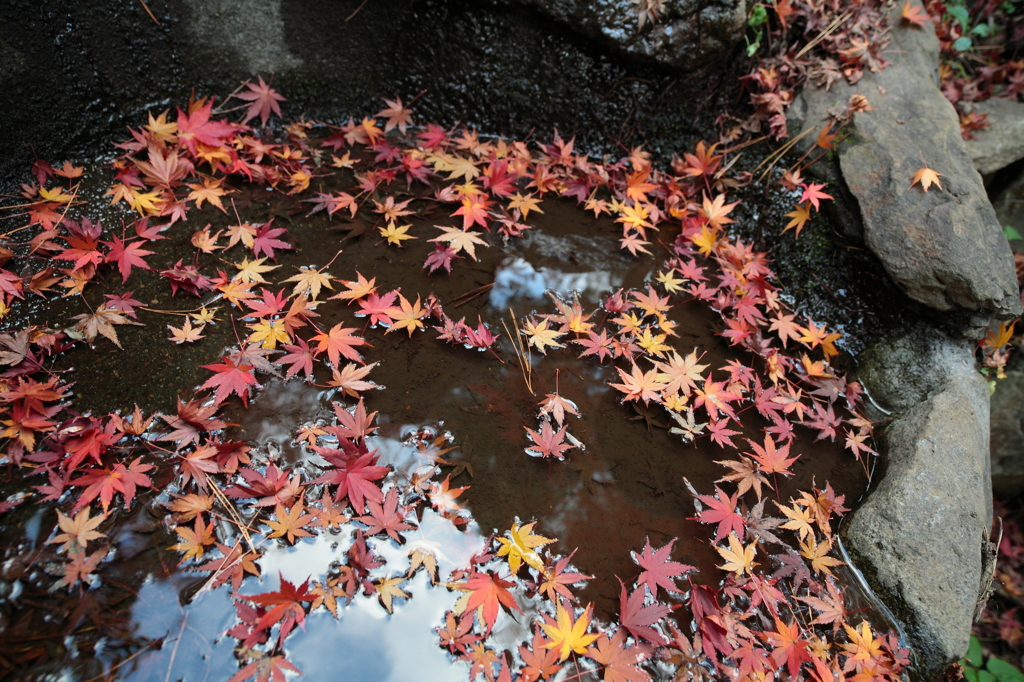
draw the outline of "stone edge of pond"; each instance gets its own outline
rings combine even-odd
[[[791,131],[822,127],[830,112],[841,112],[853,94],[864,95],[874,109],[853,115],[851,135],[814,174],[832,179],[843,209],[856,214],[859,235],[896,282],[912,298],[940,312],[934,321],[951,335],[922,320],[911,324],[909,332],[881,341],[861,355],[858,374],[877,409],[875,417],[892,417],[879,438],[884,467],[873,490],[843,527],[843,539],[855,564],[903,626],[916,657],[912,678],[931,681],[966,652],[977,606],[991,574],[989,534],[992,516],[988,385],[976,368],[971,338],[977,338],[992,316],[1009,319],[1021,313],[1012,255],[959,129],[958,115],[939,90],[937,39],[930,24],[922,30],[901,21],[897,5],[891,12],[891,66],[865,75],[855,87],[839,82],[828,91],[809,86],[796,97],[789,113]],[[912,174],[924,164],[942,173],[942,191],[910,188]],[[798,147],[811,148],[817,135],[810,132]]]

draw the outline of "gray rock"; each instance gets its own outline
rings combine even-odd
[[[856,86],[836,84],[829,93],[809,86],[798,96],[789,113],[791,130],[820,129],[831,111],[841,111],[852,94],[864,94],[874,110],[854,114],[851,139],[838,149],[840,171],[862,217],[865,244],[877,255],[894,281],[913,299],[944,312],[956,307],[1009,318],[1021,313],[1012,256],[980,178],[960,136],[958,115],[938,89],[938,43],[933,31],[910,27],[897,19],[893,21],[891,49],[886,54],[892,65],[876,73],[867,73]],[[912,175],[925,164],[942,174],[942,189],[934,187],[927,193],[910,185]],[[809,133],[803,144],[812,144],[815,136]]]
[[[858,377],[874,402],[888,412],[900,414],[915,406],[956,377],[969,376],[976,373],[970,342],[950,338],[933,328],[921,324],[902,335],[886,339],[865,351],[859,359]]]
[[[887,470],[876,488],[844,527],[844,541],[854,562],[867,578],[870,585],[903,624],[917,659],[915,678],[932,680],[966,651],[983,578],[983,557],[992,508],[988,451],[989,389],[980,374],[956,375],[939,390],[895,420],[884,435],[883,446],[887,454]]]
[[[301,60],[291,53],[285,41],[285,25],[281,15],[281,0],[185,0],[191,14],[188,30],[196,40],[213,49],[232,48],[238,61],[245,65],[250,75],[286,72],[301,65]]]
[[[648,58],[663,64],[685,68],[704,66],[711,58],[727,55],[742,37],[745,29],[746,7],[745,0],[643,0],[637,3],[626,0],[519,0],[570,26],[579,33],[633,56]],[[659,6],[657,22],[646,17],[641,28],[641,8]]]
[[[974,133],[974,139],[966,141],[966,147],[979,173],[986,175],[999,170],[1024,157],[1024,103],[1001,98],[992,98],[986,101],[964,105],[965,111],[972,111],[978,114],[987,114],[988,127]]]
[[[990,446],[993,491],[998,495],[1006,497],[1015,496],[1024,493],[1024,371],[1007,371],[1006,378],[998,382],[996,390],[991,399]]]

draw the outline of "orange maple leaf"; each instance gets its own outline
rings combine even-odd
[[[916,25],[920,28],[924,28],[925,24],[930,18],[920,5],[912,5],[911,0],[907,0],[903,7],[901,14],[902,18],[908,22]]]
[[[941,189],[942,188],[938,178],[943,174],[937,172],[925,165],[912,176],[912,181],[910,188],[919,183],[924,191],[927,192],[933,183]]]

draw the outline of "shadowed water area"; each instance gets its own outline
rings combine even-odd
[[[608,218],[597,219],[565,200],[547,200],[526,237],[505,243],[495,234],[476,252],[480,260],[456,259],[452,274],[428,274],[419,266],[433,247],[434,224],[448,219],[426,202],[413,201],[410,233],[418,237],[399,248],[381,243],[372,214],[363,212],[353,222],[306,214],[309,207],[279,193],[246,187],[231,196],[242,220],[283,225],[295,249],[278,251],[274,282],[296,273],[296,266],[324,267],[335,278],[375,277],[382,292],[399,286],[407,299],[434,293],[452,319],[483,320],[500,338],[493,354],[445,344],[434,333],[364,329],[372,348],[359,348],[368,362],[379,362],[368,377],[387,389],[366,394],[366,408],[377,412],[378,433],[366,440],[402,478],[423,463],[423,454],[408,444],[411,436],[449,433],[456,449],[446,455],[452,486],[471,486],[461,497],[474,519],[464,531],[428,510],[404,545],[374,539],[375,551],[384,558],[403,558],[416,542],[437,543],[442,574],[468,563],[492,531],[506,531],[516,520],[538,520],[537,533],[557,539],[551,550],[563,555],[576,550],[572,565],[594,578],[579,594],[605,620],[618,613],[619,577],[629,582],[639,572],[628,551],[639,551],[647,536],[656,548],[677,537],[673,558],[699,568],[695,581],[715,585],[721,578],[708,527],[691,520],[696,512],[682,477],[706,495],[726,470],[714,462],[730,455],[705,437],[687,445],[668,432],[668,414],[658,406],[619,402],[621,394],[607,383],[620,380],[614,368],[566,349],[532,354],[531,393],[503,326],[532,312],[554,312],[549,291],[568,301],[575,292],[585,311],[595,310],[617,288],[642,288],[658,268],[650,257],[633,258],[617,248],[621,228]],[[152,495],[142,492],[131,513],[119,512],[109,539],[118,545],[117,556],[103,567],[103,585],[87,592],[72,614],[64,601],[39,590],[39,566],[18,565],[50,534],[39,511],[20,507],[2,517],[4,537],[25,540],[7,546],[8,575],[22,575],[8,636],[12,644],[39,649],[33,659],[40,670],[72,669],[83,680],[118,662],[117,679],[225,679],[238,670],[231,639],[222,636],[235,620],[228,588],[201,590],[207,578],[176,568],[181,554],[168,548],[176,541]],[[340,621],[320,610],[287,640],[288,656],[311,680],[339,673],[347,679],[466,679],[467,663],[451,665],[434,632],[458,596],[419,573],[403,587],[413,595],[389,616],[374,600],[358,596],[350,606],[339,605]],[[222,301],[202,300],[221,309],[200,343],[178,347],[167,340],[167,324],[180,325],[182,317],[140,310],[143,327],[118,326],[123,352],[100,338],[93,349],[77,348],[60,359],[57,370],[74,368],[74,408],[98,413],[140,405],[144,411],[173,412],[176,396],[186,399],[210,374],[200,366],[214,362],[247,331]],[[297,427],[331,418],[329,374],[318,362],[315,385],[263,376],[264,385],[246,411],[234,397],[224,418],[234,424],[225,436],[253,443],[256,456],[304,468],[308,479],[318,474],[317,456],[293,440]],[[852,502],[866,489],[866,475],[838,442],[813,441],[812,432],[799,428],[791,452],[803,455],[770,497],[785,502],[798,491],[829,482]],[[322,533],[290,547],[269,540],[260,583],[249,577],[240,590],[244,595],[278,589],[278,575],[294,583],[323,578],[353,542],[348,534]],[[694,350],[713,368],[755,361],[720,338],[720,316],[695,299],[670,311],[678,336],[668,341],[682,355]],[[538,401],[555,390],[578,406],[582,417],[568,417],[569,431],[586,447],[570,450],[564,462],[528,457],[525,427],[537,428]],[[196,310],[200,299],[173,296],[155,272],[136,272],[127,287],[153,311]],[[16,322],[62,327],[83,308],[80,301],[63,299],[31,306]],[[171,229],[150,260],[156,272],[193,253],[189,230]],[[323,301],[316,310],[321,329],[340,324],[363,331],[367,322],[342,301]],[[524,614],[500,619],[494,641],[510,646],[528,636],[531,609],[523,603]],[[743,437],[760,442],[766,422],[752,409],[741,413]],[[85,292],[91,306],[102,302],[101,292],[124,291],[114,271]],[[198,257],[203,270],[228,267],[242,255],[217,253]],[[212,232],[235,222],[235,216],[205,210]],[[88,184],[82,194],[89,199],[102,193],[102,184]],[[324,651],[360,651],[359,656],[324,656]],[[54,631],[52,625],[70,616],[70,630]],[[118,214],[110,210],[106,226],[119,224]],[[658,237],[669,243],[675,236],[667,227]]]

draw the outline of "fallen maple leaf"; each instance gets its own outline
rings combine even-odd
[[[903,19],[910,23],[914,24],[920,28],[924,28],[927,21],[931,18],[924,10],[921,5],[912,4],[911,0],[907,0],[902,9],[901,15]]]
[[[257,382],[251,371],[253,366],[244,364],[236,365],[226,355],[221,363],[202,366],[216,373],[209,378],[200,388],[216,388],[215,399],[218,404],[222,402],[233,393],[237,395],[242,399],[243,405],[247,406],[248,396],[248,387],[257,385]]]
[[[500,605],[510,609],[514,609],[521,612],[521,609],[507,588],[516,586],[516,583],[504,580],[489,572],[485,573],[475,572],[459,587],[470,592],[470,596],[466,604],[465,612],[469,613],[481,606],[487,635],[489,635],[496,620]]]
[[[938,178],[943,174],[938,173],[929,167],[925,166],[918,170],[912,177],[912,181],[910,188],[920,183],[923,190],[927,192],[933,183],[941,189],[942,188]]]
[[[275,113],[278,117],[282,116],[279,102],[285,101],[285,98],[268,85],[260,75],[258,84],[245,83],[248,90],[234,96],[240,99],[251,102],[247,109],[243,122],[247,122],[258,115],[261,120],[261,125],[266,125],[271,113]]]
[[[73,553],[77,551],[84,551],[90,541],[107,536],[95,530],[107,517],[106,513],[90,518],[91,508],[85,506],[73,519],[58,511],[58,524],[63,533],[57,535],[45,544],[64,543],[57,549],[58,553],[67,550]]]
[[[78,321],[72,330],[83,335],[87,342],[91,344],[95,340],[97,335],[102,335],[115,344],[118,348],[122,348],[114,328],[115,325],[126,325],[143,326],[143,324],[130,319],[120,312],[109,308],[102,308],[93,313],[84,313],[71,318]]]
[[[730,548],[714,547],[727,562],[718,568],[733,572],[738,576],[748,573],[758,564],[754,559],[756,548],[756,541],[744,547],[737,537],[735,533],[730,533],[728,537]]]
[[[535,549],[554,542],[554,540],[532,533],[536,522],[533,522],[520,526],[517,520],[512,526],[506,537],[500,537],[496,539],[501,545],[497,552],[497,557],[506,557],[510,567],[511,575],[516,575],[521,565],[525,563],[539,571],[544,572],[544,564]]]
[[[641,553],[631,552],[634,561],[644,569],[636,580],[638,585],[646,584],[652,595],[657,598],[658,586],[675,593],[682,592],[672,579],[676,576],[683,575],[692,571],[697,571],[695,567],[676,562],[670,561],[672,549],[676,540],[672,539],[667,545],[655,551],[650,545],[649,538],[645,538],[645,545]]]
[[[550,616],[545,615],[541,626],[551,641],[545,644],[545,648],[558,649],[559,653],[559,662],[567,659],[571,653],[586,654],[588,647],[597,639],[598,634],[586,634],[590,621],[591,606],[587,607],[578,619],[574,619],[569,610],[560,602],[557,607],[556,617],[552,623]]]

